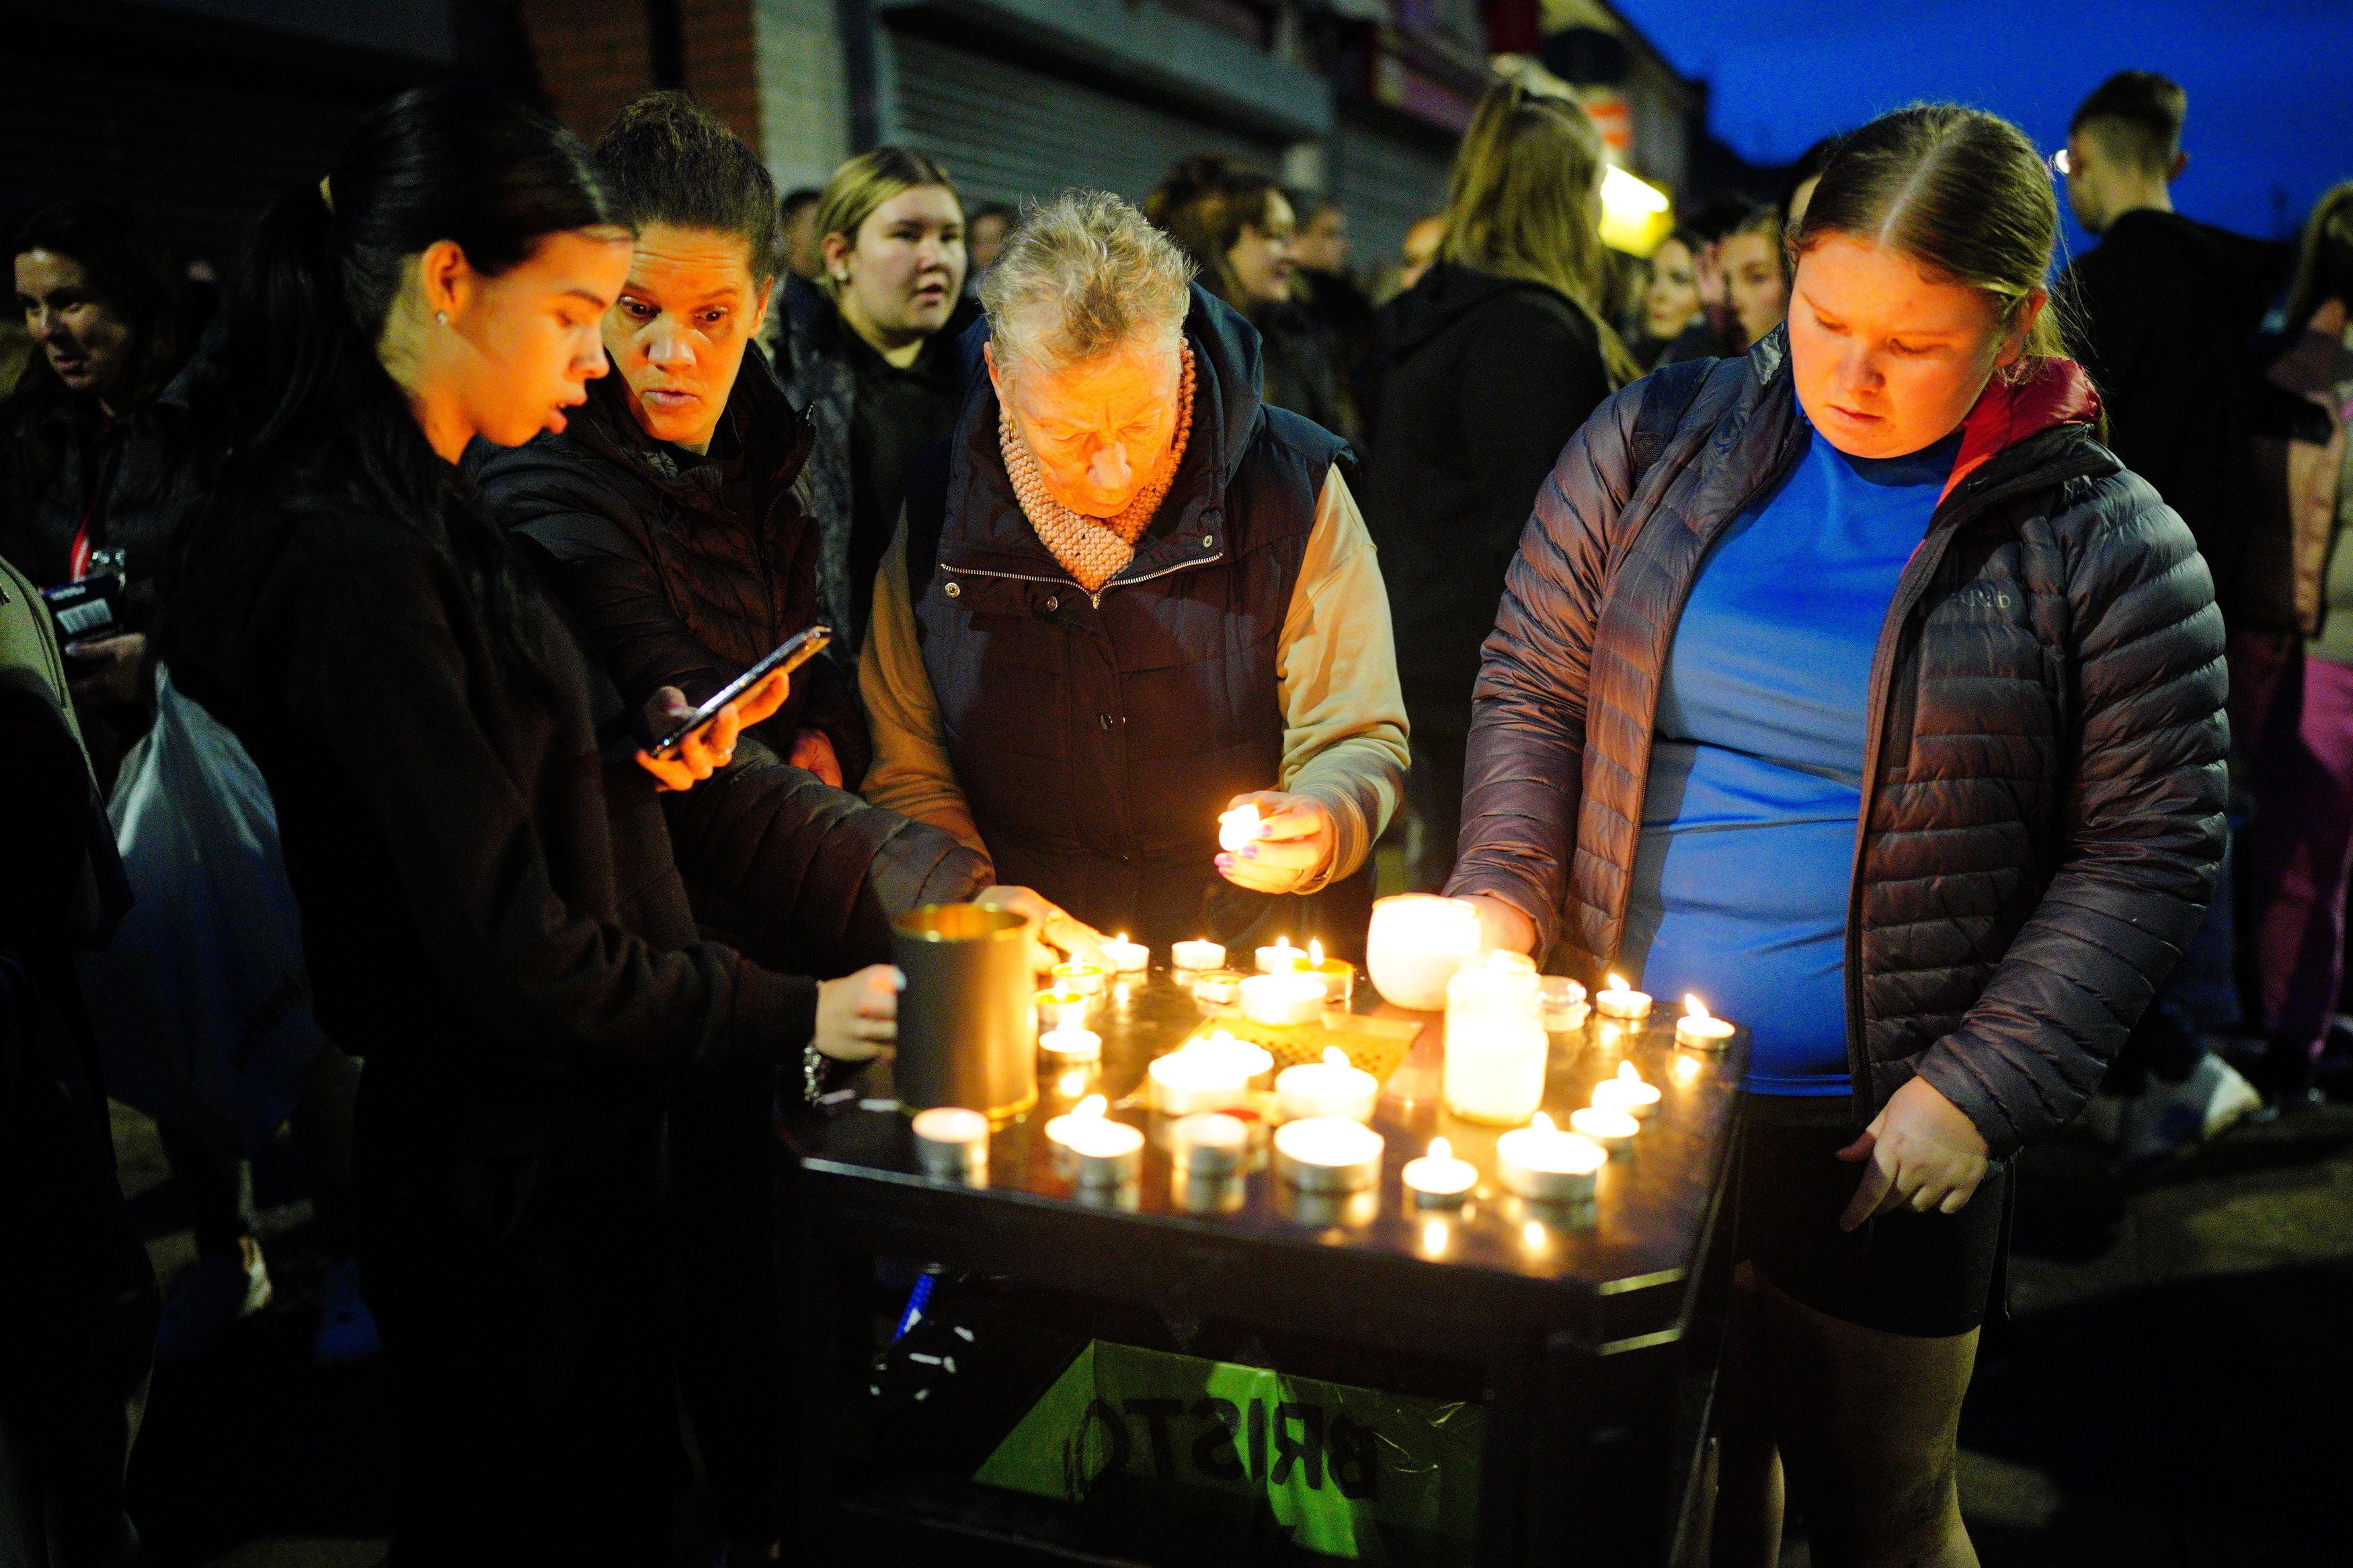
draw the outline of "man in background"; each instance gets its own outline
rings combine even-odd
[[[815,187],[799,187],[786,195],[779,203],[783,237],[783,258],[786,270],[806,280],[814,281],[823,266],[821,237],[815,230],[816,212],[822,193]]]

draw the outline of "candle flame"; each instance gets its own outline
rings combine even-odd
[[[1535,1114],[1531,1125],[1535,1130],[1547,1134],[1556,1131],[1556,1127],[1547,1113],[1540,1110]]]
[[[1638,1070],[1631,1061],[1621,1061],[1616,1077],[1621,1081],[1639,1085],[1643,1081]]]
[[[1106,1096],[1098,1093],[1088,1095],[1078,1103],[1071,1114],[1084,1118],[1102,1118],[1107,1113],[1108,1102]]]
[[[1684,999],[1688,1016],[1694,1020],[1706,1020],[1712,1016],[1703,1001],[1693,994],[1687,994]]]
[[[1434,1137],[1428,1145],[1428,1157],[1433,1160],[1442,1161],[1450,1159],[1453,1156],[1449,1140],[1443,1137]]]
[[[1620,992],[1630,989],[1628,980],[1618,974],[1614,973],[1608,975],[1609,989]]]
[[[1128,945],[1128,936],[1124,931],[1117,934],[1115,941],[1119,945]]]
[[[1320,939],[1312,939],[1308,945],[1309,967],[1320,969],[1324,962],[1324,953]]]
[[[1323,1052],[1323,1060],[1326,1066],[1336,1068],[1346,1068],[1352,1065],[1345,1051],[1342,1047],[1327,1046]]]

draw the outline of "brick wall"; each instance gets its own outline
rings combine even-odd
[[[623,104],[653,85],[648,5],[642,0],[522,0],[522,16],[543,84],[554,112],[575,132],[592,142]],[[756,150],[761,147],[751,0],[679,0],[686,89]]]

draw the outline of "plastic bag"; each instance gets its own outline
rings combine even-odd
[[[249,1153],[265,1148],[292,1108],[303,1071],[325,1039],[312,1018],[298,906],[285,871],[273,803],[259,771],[237,738],[196,702],[175,690],[159,665],[156,723],[126,759],[108,811],[135,903],[104,952],[79,956],[83,987],[111,1097],[162,1121]]]

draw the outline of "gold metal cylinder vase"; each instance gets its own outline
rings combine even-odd
[[[1017,914],[965,903],[923,906],[894,920],[893,955],[907,982],[899,1000],[897,1052],[892,1073],[902,1103],[913,1110],[950,1104],[980,1110],[997,1121],[1028,1110],[1037,1100],[1036,1020],[1027,921]]]

